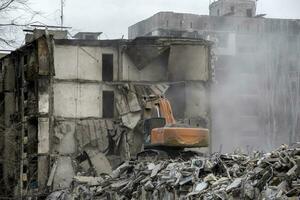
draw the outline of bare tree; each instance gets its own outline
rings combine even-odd
[[[37,13],[38,12],[33,11],[28,5],[28,0],[0,0],[0,48],[14,48],[21,43],[18,40],[18,36],[20,35],[20,31],[25,27],[31,23],[34,17]]]

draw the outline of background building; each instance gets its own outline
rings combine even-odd
[[[283,143],[292,143],[299,140],[299,92],[300,48],[300,20],[280,19],[273,19],[265,18],[261,15],[256,15],[256,0],[218,0],[210,2],[210,16],[168,12],[160,12],[149,18],[129,27],[128,35],[130,39],[141,36],[168,36],[190,38],[204,38],[212,41],[216,44],[214,50],[216,58],[214,65],[216,80],[214,85],[212,133],[213,149],[218,150],[229,151],[239,148],[246,150],[270,150]]]

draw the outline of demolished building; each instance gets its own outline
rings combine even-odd
[[[142,112],[141,102],[144,96],[151,95],[164,95],[175,105],[174,116],[193,127],[202,127],[207,128],[211,127],[210,112],[210,87],[213,72],[211,61],[211,43],[202,39],[191,39],[160,37],[138,38],[132,40],[58,39],[46,33],[35,39],[8,55],[0,59],[2,76],[1,99],[1,142],[1,158],[0,169],[2,194],[8,196],[13,194],[18,197],[43,195],[50,190],[56,190],[68,187],[76,174],[98,176],[102,173],[108,173],[123,161],[129,159],[142,149],[143,143],[143,135],[138,129],[138,124],[141,118]]]

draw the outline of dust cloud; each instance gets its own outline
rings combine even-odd
[[[300,26],[295,22],[280,20],[262,19],[253,20],[249,23],[246,18],[245,21],[241,21],[239,26],[251,26],[250,30],[232,32],[235,36],[235,41],[226,45],[234,45],[235,53],[231,55],[216,55],[215,65],[216,75],[216,80],[213,87],[212,98],[212,126],[213,150],[226,152],[239,149],[247,153],[257,150],[268,151],[273,149],[284,143],[291,144],[300,140],[299,128],[300,124],[300,52],[300,40],[299,34]]]

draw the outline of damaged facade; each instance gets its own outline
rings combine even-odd
[[[2,150],[0,168],[2,194],[14,194],[19,197],[26,196],[42,195],[49,190],[56,190],[68,187],[76,174],[98,176],[104,173],[108,173],[123,161],[132,157],[141,150],[144,142],[142,132],[139,128],[139,123],[142,118],[143,110],[142,103],[144,96],[155,95],[162,95],[167,97],[174,106],[174,114],[177,119],[186,123],[193,127],[210,128],[210,85],[212,78],[212,71],[210,62],[211,52],[211,43],[201,39],[139,38],[132,40],[100,40],[54,39],[52,35],[45,34],[6,56],[0,60],[3,79],[1,90],[1,123]]]
[[[283,143],[291,144],[299,140],[300,114],[299,110],[300,102],[299,88],[300,56],[300,20],[294,19],[277,19],[265,18],[261,15],[256,15],[256,0],[212,0],[210,6],[210,16],[202,15],[168,12],[160,12],[151,17],[129,27],[127,36],[131,39],[143,36],[166,36],[196,38],[204,38],[214,42],[213,52],[216,58],[214,64],[216,82],[213,87],[212,128],[213,151],[221,151],[230,152],[237,148],[243,148],[246,152],[254,149],[269,151]]]

